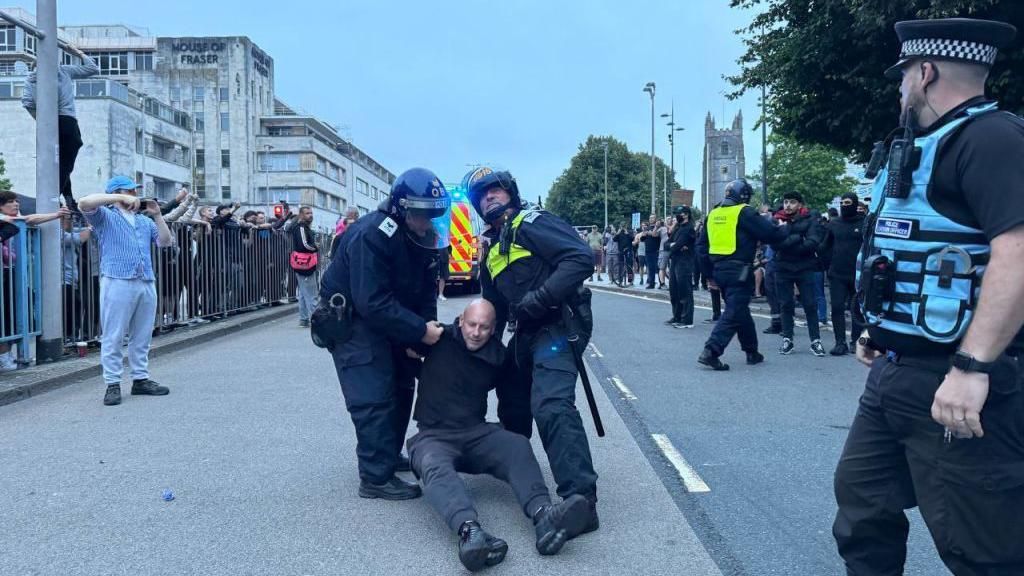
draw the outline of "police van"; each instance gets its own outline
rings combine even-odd
[[[451,210],[449,276],[446,286],[459,286],[467,293],[474,294],[480,291],[479,268],[479,256],[480,250],[479,239],[483,226],[469,199],[465,189],[460,184],[444,184],[451,196]]]

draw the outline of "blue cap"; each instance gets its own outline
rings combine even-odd
[[[140,187],[132,179],[125,176],[115,176],[109,180],[104,191],[108,194],[113,193],[123,190],[134,190]]]

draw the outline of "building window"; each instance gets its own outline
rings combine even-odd
[[[375,200],[377,200],[379,196],[379,192],[377,187],[373,186],[371,186],[371,192],[370,197]]]
[[[26,53],[31,54],[36,54],[37,40],[35,36],[26,32],[24,36],[24,49]]]
[[[15,74],[15,62],[11,61],[0,61],[0,76],[10,76]]]
[[[220,130],[223,132],[228,132],[230,129],[230,118],[228,112],[220,112]]]
[[[170,90],[170,96],[169,100],[173,103],[181,100],[180,96],[180,92],[181,92],[179,87],[171,87]],[[172,106],[177,107],[174,103]]]
[[[135,52],[135,69],[138,71],[148,71],[153,70],[153,52]]]
[[[205,149],[196,149],[195,166],[198,172],[205,169]]]
[[[221,152],[221,168],[230,168],[231,163],[230,160],[230,150],[224,148]]]
[[[293,172],[300,171],[300,155],[296,153],[258,153],[258,163],[260,171],[281,172]]]
[[[727,166],[722,166],[720,170],[722,174],[727,176],[728,175],[729,169]]]
[[[219,90],[219,100],[222,102],[227,102],[229,99],[229,90],[225,87],[220,87]]]
[[[7,52],[12,52],[16,50],[16,42],[15,38],[16,30],[15,26],[0,26],[0,52],[6,51]]]
[[[205,128],[204,114],[202,112],[194,113],[194,120],[195,130],[198,132],[204,132]]]
[[[136,136],[135,149],[136,153],[143,153],[144,147],[144,132],[140,129],[136,131]]]
[[[327,194],[321,191],[317,191],[317,206],[327,208],[328,207]]]
[[[203,101],[205,97],[205,88],[200,86],[201,87],[193,87],[193,101]]]
[[[128,52],[92,52],[87,54],[96,61],[100,70],[100,74],[109,76],[126,75],[129,73],[128,60]]]
[[[196,194],[201,198],[206,198],[206,189],[205,185],[195,185],[193,188]]]
[[[230,186],[221,186],[221,198],[224,199],[230,199],[231,197],[231,193]]]
[[[71,65],[73,62],[72,56],[68,53],[62,50],[60,51],[61,63],[63,65]]]
[[[356,178],[355,184],[356,188],[356,192],[365,196],[369,195],[369,186],[367,182],[361,179]]]
[[[730,152],[730,147],[728,142],[724,141],[721,143],[720,150],[720,154],[723,156],[729,156],[731,151]]]
[[[348,185],[347,184],[347,169],[343,167],[340,167],[340,181],[343,187]]]

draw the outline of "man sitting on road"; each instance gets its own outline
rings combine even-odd
[[[589,504],[583,496],[573,495],[554,506],[529,440],[525,436],[507,431],[498,424],[486,422],[487,400],[503,365],[505,350],[499,337],[494,336],[496,316],[494,307],[486,300],[478,299],[469,304],[455,325],[446,325],[439,341],[427,350],[419,380],[418,394],[414,414],[420,431],[407,441],[412,471],[422,480],[425,497],[459,537],[459,557],[465,568],[474,571],[503,562],[508,547],[506,542],[490,535],[481,528],[472,500],[458,473],[488,474],[510,484],[525,514],[532,519],[536,532],[536,549],[543,555],[557,554],[571,534],[579,534],[590,519]]]

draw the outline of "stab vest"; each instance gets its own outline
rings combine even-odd
[[[955,119],[929,134],[915,139],[914,146],[921,150],[920,163],[913,173],[910,191],[906,198],[883,197],[889,170],[883,169],[874,184],[872,211],[875,215],[871,240],[866,255],[882,254],[895,264],[894,281],[891,300],[884,301],[882,315],[865,313],[868,322],[884,330],[946,344],[956,343],[964,336],[972,318],[980,291],[982,277],[990,256],[990,245],[982,230],[956,223],[938,212],[929,202],[928,193],[940,147],[973,119],[996,110],[994,102],[965,110],[967,115]],[[862,271],[858,265],[858,283]]]
[[[734,254],[737,248],[737,232],[740,213],[747,204],[739,204],[731,206],[721,206],[712,210],[708,216],[706,223],[709,243],[709,254],[713,256],[728,256]]]
[[[494,280],[514,262],[520,259],[533,256],[531,251],[515,243],[515,235],[519,227],[524,220],[531,221],[541,214],[539,211],[531,210],[523,210],[511,221],[512,233],[512,242],[508,254],[500,254],[499,245],[493,244],[488,250],[486,263],[490,277]]]

